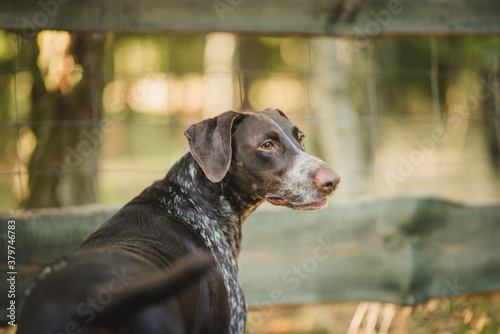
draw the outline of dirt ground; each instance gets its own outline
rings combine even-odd
[[[349,334],[500,334],[500,293],[488,295],[464,295],[441,299],[435,299],[414,307],[405,307],[392,304],[376,302],[351,302],[314,304],[251,308],[249,310],[246,334],[279,334],[283,333],[292,334],[314,333]],[[0,329],[0,334],[15,334],[15,328],[3,325]]]

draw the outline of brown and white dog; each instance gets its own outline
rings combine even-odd
[[[185,133],[189,141],[190,151],[173,166],[164,179],[156,182],[141,193],[109,219],[74,252],[46,267],[37,278],[27,296],[20,317],[18,334],[37,333],[50,334],[111,333],[145,334],[152,333],[243,333],[246,319],[246,304],[237,276],[242,222],[264,201],[298,210],[312,211],[326,207],[328,197],[337,189],[340,178],[326,163],[305,151],[303,143],[304,134],[281,111],[268,109],[264,111],[229,111],[191,126]]]

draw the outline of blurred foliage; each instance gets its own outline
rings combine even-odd
[[[315,83],[310,74],[321,69],[321,64],[313,66],[317,57],[310,45],[312,39],[300,37],[276,37],[234,36],[234,46],[213,43],[210,64],[207,51],[210,34],[156,33],[108,33],[104,46],[101,70],[92,73],[84,70],[79,59],[74,55],[61,61],[30,63],[32,53],[25,42],[12,32],[0,30],[0,210],[23,208],[23,200],[29,195],[27,166],[39,139],[33,131],[33,126],[64,126],[63,119],[35,120],[30,117],[36,73],[45,73],[45,85],[60,85],[62,65],[71,63],[65,79],[69,86],[101,76],[104,84],[102,95],[103,115],[96,113],[89,122],[109,122],[110,126],[100,131],[96,174],[100,202],[124,202],[155,179],[160,178],[187,149],[183,131],[189,124],[229,108],[258,109],[277,107],[282,109],[304,128],[309,130],[306,144],[312,152],[321,152],[329,144],[319,139],[315,130],[317,122],[335,122],[336,105],[332,105],[331,119],[318,121],[313,116],[317,103]],[[349,40],[336,40],[339,67],[330,74],[344,80],[342,93],[358,115],[359,121],[372,133],[366,139],[369,164],[363,167],[371,178],[369,194],[392,193],[383,176],[384,171],[397,169],[400,157],[407,158],[415,149],[415,140],[425,140],[437,125],[453,130],[449,140],[409,178],[402,182],[397,191],[422,191],[437,195],[459,199],[471,197],[498,198],[499,134],[494,125],[500,121],[495,113],[494,72],[498,70],[500,48],[497,37],[469,37],[463,38],[411,39],[377,39],[361,45]],[[41,54],[56,50],[58,45],[40,43]],[[67,110],[64,120],[71,120],[73,110]],[[484,98],[477,98],[478,92],[487,93]],[[221,109],[209,110],[219,104]],[[457,180],[468,179],[458,185]],[[445,171],[439,166],[449,166]],[[40,170],[41,174],[52,171]]]

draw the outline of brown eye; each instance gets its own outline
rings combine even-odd
[[[303,143],[305,136],[305,135],[300,133],[298,136],[299,143],[303,146],[304,146],[304,141]]]
[[[267,141],[263,143],[260,147],[261,149],[266,150],[271,150],[275,149],[275,145],[271,142],[273,141]]]

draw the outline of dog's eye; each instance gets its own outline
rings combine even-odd
[[[299,142],[303,147],[304,145],[304,141],[305,135],[301,133],[299,133],[298,138]]]
[[[275,146],[272,141],[267,141],[263,143],[260,147],[261,149],[266,150],[271,150],[275,149]]]

